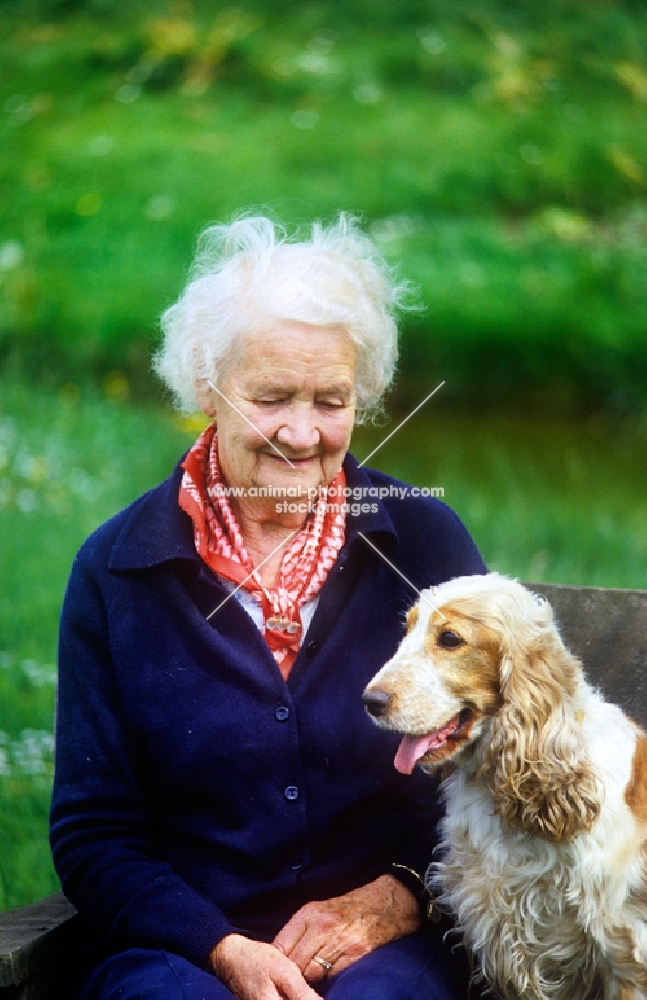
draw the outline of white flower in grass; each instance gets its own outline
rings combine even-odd
[[[296,65],[304,72],[316,75],[324,75],[332,72],[332,66],[326,54],[317,51],[307,50],[296,57]]]
[[[26,729],[21,732],[19,739],[11,742],[11,756],[16,770],[29,775],[36,775],[49,774],[52,769],[52,765],[54,745],[54,737],[50,732],[38,730]]]
[[[107,155],[111,152],[115,145],[115,141],[113,137],[109,135],[102,134],[97,136],[89,142],[87,149],[90,155],[98,157]]]
[[[525,143],[520,146],[519,150],[521,158],[529,165],[538,166],[544,163],[544,155],[541,149],[537,146],[531,143]]]
[[[11,447],[14,443],[16,436],[16,421],[10,417],[0,417],[0,441],[7,447]]]
[[[115,94],[115,98],[119,103],[128,104],[133,103],[138,100],[141,95],[142,91],[141,85],[134,83],[127,83],[119,87]]]
[[[35,660],[28,659],[20,662],[20,669],[24,676],[30,681],[33,686],[38,687],[49,685],[54,686],[56,682],[56,667],[51,664],[42,664]]]
[[[294,126],[302,130],[312,129],[317,125],[319,118],[318,112],[311,110],[301,109],[294,112],[291,117],[291,121]]]
[[[22,94],[13,94],[4,102],[4,109],[9,117],[8,123],[13,126],[18,126],[24,124],[32,118],[34,113],[34,103]]]
[[[376,220],[371,226],[371,236],[381,245],[389,244],[409,236],[416,231],[419,227],[418,223],[411,217],[405,214],[400,214]]]
[[[369,105],[379,103],[383,96],[383,90],[377,82],[367,81],[356,86],[353,91],[353,97],[359,103]]]
[[[19,510],[23,513],[31,513],[37,508],[37,498],[35,492],[30,489],[20,489],[16,495],[16,504]]]
[[[7,271],[18,268],[23,262],[25,254],[23,245],[19,241],[11,240],[0,245],[0,270]]]
[[[9,758],[9,753],[10,739],[7,733],[3,731],[0,731],[0,776],[9,776],[12,770]]]
[[[423,49],[430,54],[436,56],[443,54],[446,48],[446,44],[442,37],[437,32],[425,29],[422,29],[418,34],[419,41]]]
[[[173,199],[166,195],[156,195],[149,200],[145,208],[145,214],[151,219],[155,221],[162,221],[170,217],[173,213],[175,207]]]
[[[80,469],[76,468],[72,470],[70,484],[71,491],[78,497],[85,500],[94,500],[100,492],[100,488],[96,479]]]

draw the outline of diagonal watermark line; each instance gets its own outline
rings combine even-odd
[[[385,438],[383,440],[359,465],[360,469],[365,464],[392,436],[396,434],[403,425],[423,406],[446,382],[442,381],[402,422]]]
[[[269,561],[275,553],[291,539],[298,532],[294,530],[286,538],[279,543],[272,552],[255,567],[248,575],[210,614],[205,617],[207,621],[212,617],[240,590],[253,575],[256,571],[261,569],[263,565]]]
[[[447,617],[441,612],[439,608],[430,601],[393,563],[360,531],[359,536],[380,556],[387,565],[409,585],[430,608],[439,613],[445,621]]]
[[[287,458],[253,423],[243,412],[230,401],[226,395],[219,390],[209,379],[206,379],[207,384],[216,392],[256,431],[291,468],[297,468]]]

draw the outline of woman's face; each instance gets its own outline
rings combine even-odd
[[[252,486],[300,487],[305,491],[330,482],[339,470],[349,445],[354,421],[356,348],[340,326],[321,327],[290,320],[269,321],[258,331],[246,335],[237,364],[221,388],[222,396],[208,386],[199,393],[202,409],[217,420],[219,456],[223,476],[228,485],[248,488]]]

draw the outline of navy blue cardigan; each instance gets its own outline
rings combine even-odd
[[[61,618],[55,776],[51,822],[53,857],[66,894],[111,949],[139,946],[176,952],[203,967],[216,941],[234,929],[268,941],[305,901],[335,896],[372,880],[394,861],[424,872],[432,851],[439,810],[433,781],[420,771],[403,777],[392,767],[398,736],[377,730],[360,702],[364,686],[395,650],[403,634],[403,616],[417,595],[358,535],[361,531],[419,588],[486,569],[473,542],[456,515],[438,499],[365,499],[376,511],[348,517],[346,543],[320,595],[318,608],[286,683],[258,629],[234,597],[211,619],[206,618],[228,594],[195,553],[191,521],[176,503],[182,470],[178,466],[170,478],[98,529],[82,546],[72,569]],[[368,489],[397,483],[381,473],[359,468],[350,454],[345,463],[348,486]]]

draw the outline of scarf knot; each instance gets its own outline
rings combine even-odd
[[[211,570],[248,591],[263,610],[263,635],[284,677],[288,676],[302,641],[303,631],[300,608],[318,594],[324,584],[345,541],[345,513],[343,504],[328,505],[328,490],[335,490],[332,496],[342,496],[346,481],[342,469],[327,488],[321,487],[316,501],[307,500],[313,509],[308,514],[304,525],[288,542],[280,564],[278,585],[272,588],[264,586],[245,545],[241,530],[229,500],[227,486],[223,479],[219,463],[216,426],[213,422],[202,433],[181,464],[184,471],[178,498],[179,505],[192,519],[197,553]]]

